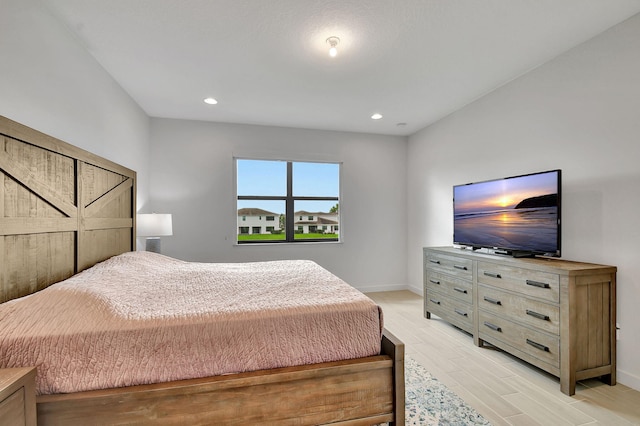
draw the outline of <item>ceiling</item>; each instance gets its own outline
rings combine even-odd
[[[188,0],[40,0],[73,34],[150,117],[158,117],[398,135],[410,135],[502,85],[635,14],[640,12],[640,0]],[[332,35],[340,38],[337,57],[329,58],[326,39]],[[202,99],[210,96],[219,100],[217,105],[206,105]],[[371,120],[372,113],[382,113],[383,119]]]

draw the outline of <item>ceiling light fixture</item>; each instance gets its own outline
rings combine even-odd
[[[330,46],[329,52],[329,56],[334,58],[337,54],[337,49],[336,47],[340,41],[339,37],[332,36],[328,38],[327,37],[326,41]]]
[[[371,117],[371,119],[376,120],[378,120],[382,118],[383,116],[379,113],[374,113]]]
[[[204,102],[208,104],[213,105],[217,104],[218,102],[217,100],[211,97],[209,97],[204,99]]]

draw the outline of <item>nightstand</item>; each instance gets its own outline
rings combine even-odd
[[[35,381],[36,369],[32,367],[26,368],[16,368],[0,369],[0,426],[14,426],[19,425],[32,426],[36,425]]]

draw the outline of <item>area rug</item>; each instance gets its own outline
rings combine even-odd
[[[444,426],[489,425],[491,424],[466,403],[462,399],[432,376],[426,369],[413,359],[405,357],[405,373],[406,425],[437,425]]]

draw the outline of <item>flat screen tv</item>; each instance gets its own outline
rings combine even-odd
[[[561,169],[453,186],[454,228],[454,244],[476,249],[487,248],[498,254],[507,254],[516,257],[541,255],[559,257],[561,249],[561,234],[560,230],[561,216]]]

